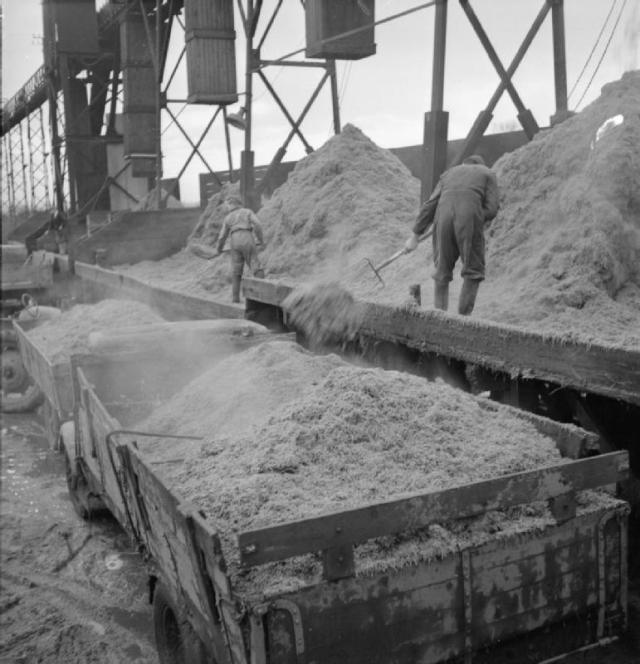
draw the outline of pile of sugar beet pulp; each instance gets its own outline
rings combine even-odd
[[[443,489],[512,473],[565,463],[553,441],[509,408],[483,400],[451,387],[404,373],[352,365],[334,354],[313,354],[289,340],[273,340],[226,358],[196,378],[136,426],[144,430],[203,437],[199,443],[157,438],[141,443],[141,450],[171,489],[203,511],[221,537],[224,555],[236,589],[246,597],[261,598],[320,582],[323,567],[318,556],[310,555],[241,571],[236,536],[246,530],[379,502],[404,494]],[[437,558],[464,546],[541,529],[555,522],[545,503],[486,513],[479,518],[433,525],[426,529],[392,537],[378,538],[356,548],[356,572],[361,576]],[[578,515],[618,503],[609,494],[590,491],[579,494]]]
[[[473,316],[569,338],[629,348],[640,347],[640,158],[637,147],[640,137],[640,72],[634,71],[604,86],[600,96],[584,110],[552,128],[542,130],[531,142],[499,159],[494,166],[501,193],[500,212],[487,229],[487,271]],[[268,278],[295,284],[334,281],[357,298],[401,306],[407,302],[409,285],[421,283],[425,308],[431,306],[431,248],[429,242],[385,268],[383,288],[364,260],[377,264],[401,247],[409,233],[418,209],[420,184],[393,153],[377,146],[356,127],[348,125],[316,151],[300,161],[284,183],[258,211],[265,233],[266,246],[260,255]],[[230,298],[228,258],[224,255],[212,261],[202,260],[186,249],[164,260],[122,267],[128,274],[158,285],[225,299]],[[224,197],[238,185],[226,185],[226,189],[213,196],[207,208],[202,241],[214,245],[224,217]],[[608,119],[622,115],[623,122],[595,136]],[[453,298],[460,283],[457,274],[452,289]]]

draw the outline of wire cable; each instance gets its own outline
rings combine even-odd
[[[580,73],[573,85],[568,95],[568,99],[570,99],[583,76],[599,44],[607,24],[618,1],[619,0],[612,0],[611,6],[589,55],[588,56]]]
[[[574,112],[579,107],[587,93],[602,63],[614,36],[628,0],[623,0],[622,6],[614,24],[610,35],[603,52],[589,81],[582,95],[574,108]]]

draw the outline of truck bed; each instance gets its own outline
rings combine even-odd
[[[142,434],[128,430],[140,415],[120,408],[119,402],[136,403],[135,384],[124,396],[119,386],[106,391],[96,364],[74,362],[74,387],[80,395],[77,423],[80,432],[78,453],[89,466],[95,491],[101,492],[117,518],[138,540],[154,562],[155,573],[163,577],[176,597],[184,599],[195,629],[219,661],[268,663],[351,663],[390,662],[431,664],[493,648],[514,635],[533,632],[563,621],[578,625],[569,635],[578,646],[621,631],[626,621],[626,504],[612,499],[605,506],[576,511],[575,491],[614,484],[627,475],[628,459],[625,451],[581,459],[593,446],[593,435],[528,414],[575,460],[564,464],[440,491],[431,492],[238,534],[238,547],[244,571],[304,554],[321,555],[324,577],[312,586],[260,600],[238,593],[230,578],[215,525],[166,484],[160,467],[136,449]],[[466,518],[491,510],[529,503],[532,499],[549,501],[557,522],[539,531],[526,532],[453,551],[437,560],[415,562],[399,569],[360,576],[354,564],[353,546],[376,537],[394,535],[438,521]],[[540,646],[539,653],[552,651],[559,642]]]

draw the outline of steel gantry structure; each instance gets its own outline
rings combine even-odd
[[[540,9],[509,66],[503,64],[469,0],[458,1],[499,77],[498,85],[468,133],[457,155],[447,161],[448,113],[444,108],[447,19],[449,0],[432,0],[376,21],[374,0],[293,0],[306,21],[306,47],[278,57],[262,55],[278,47],[270,38],[285,0],[109,0],[97,12],[94,0],[43,0],[44,64],[2,108],[3,208],[12,212],[52,206],[81,216],[94,209],[110,209],[114,196],[120,195],[122,205],[137,203],[155,184],[157,195],[152,203],[161,208],[172,187],[161,196],[163,122],[177,126],[190,151],[173,180],[173,187],[196,156],[220,184],[222,177],[215,172],[201,146],[217,120],[224,134],[229,178],[234,171],[227,108],[242,96],[244,139],[240,159],[240,189],[246,203],[256,208],[293,139],[299,139],[308,154],[313,149],[303,132],[303,122],[325,86],[329,91],[333,131],[338,134],[341,123],[336,61],[369,57],[375,53],[374,32],[376,25],[433,7],[433,47],[430,108],[424,115],[422,197],[429,194],[442,171],[474,150],[488,127],[496,105],[505,92],[511,97],[526,136],[530,139],[540,128],[513,84],[514,75],[545,19],[551,13],[556,113],[551,121],[562,121],[568,114],[563,0],[542,0]],[[259,181],[255,177],[253,141],[257,128],[253,114],[254,88],[259,84],[281,111],[287,126],[282,142]],[[321,76],[301,111],[295,117],[267,71],[276,67],[297,69],[303,77],[319,71]],[[194,105],[212,107],[201,131],[195,136],[179,121],[182,110]],[[237,92],[235,21],[240,20],[244,42],[244,91]],[[189,91],[186,98],[172,94],[172,85],[185,68]],[[180,38],[180,32],[185,37],[179,56],[168,66],[170,39]]]

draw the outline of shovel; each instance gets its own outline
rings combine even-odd
[[[385,284],[380,274],[380,271],[407,253],[406,249],[402,248],[376,266],[375,266],[369,258],[364,259],[370,267],[384,288]],[[431,236],[433,232],[433,227],[428,232],[419,238],[418,243],[422,242]]]

